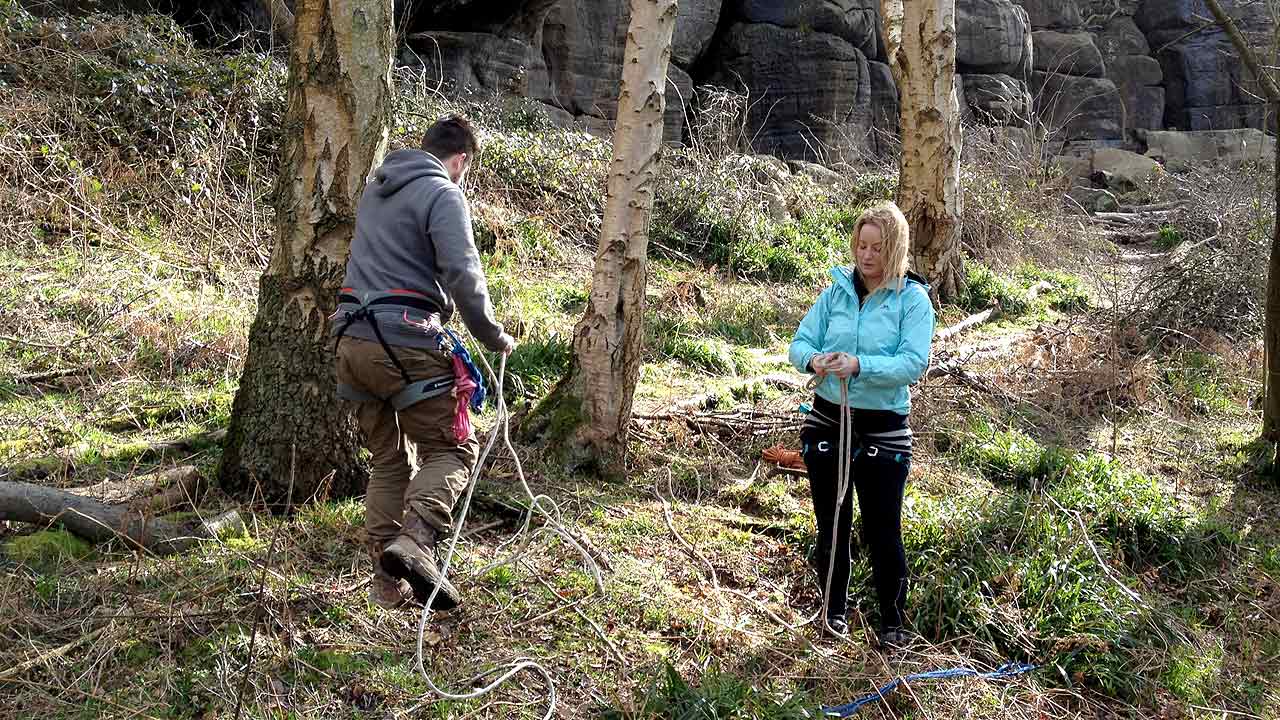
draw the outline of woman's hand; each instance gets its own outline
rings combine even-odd
[[[844,380],[857,375],[860,370],[860,365],[857,357],[843,352],[834,352],[822,356],[822,375],[830,374]],[[818,357],[814,358],[813,364],[816,371],[819,366]]]
[[[817,353],[810,361],[809,365],[814,375],[820,378],[824,378],[830,373],[829,364],[832,358],[837,353]]]

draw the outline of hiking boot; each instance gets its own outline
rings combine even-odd
[[[899,650],[907,647],[914,641],[915,635],[900,628],[892,628],[880,632],[877,637],[878,643],[881,648],[887,651]]]
[[[824,628],[825,631],[838,637],[846,637],[848,634],[848,625],[844,615],[840,614],[835,614],[826,616],[826,624]]]
[[[442,576],[433,556],[439,535],[438,531],[429,525],[414,512],[408,511],[400,533],[384,550],[381,559],[381,567],[392,576],[408,581],[416,601],[425,604],[438,585],[439,589],[431,606],[432,610],[449,610],[455,608],[460,602],[459,594],[452,584]]]
[[[395,609],[404,605],[408,598],[412,596],[412,587],[404,580],[395,578],[384,569],[381,564],[381,559],[383,552],[383,545],[379,542],[370,542],[369,551],[373,569],[369,593],[369,599],[375,605],[384,609]]]

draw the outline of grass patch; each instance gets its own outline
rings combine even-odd
[[[802,695],[769,690],[713,666],[708,668],[695,681],[686,680],[671,664],[665,664],[655,672],[648,684],[648,690],[633,710],[611,709],[602,714],[608,720],[668,720],[676,718],[707,720],[736,720],[742,718],[757,720],[798,720],[811,718],[818,705]]]

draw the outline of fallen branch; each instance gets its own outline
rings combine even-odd
[[[196,494],[201,476],[197,468],[191,465],[182,465],[164,470],[123,480],[105,480],[90,486],[69,489],[69,492],[110,504],[128,504],[137,509],[166,509]]]
[[[971,328],[988,322],[999,315],[1000,309],[998,304],[994,304],[985,310],[967,317],[958,323],[938,331],[935,335],[935,341],[944,342],[958,335]]]
[[[161,555],[184,551],[201,541],[215,537],[221,528],[243,523],[236,512],[232,511],[195,527],[189,527],[154,518],[127,506],[114,506],[58,489],[22,482],[0,481],[0,520],[16,521],[45,526],[58,525],[78,536],[95,543],[120,538],[134,549],[143,549]]]
[[[1157,211],[1135,212],[1128,213],[1122,212],[1096,212],[1093,216],[1097,221],[1133,224],[1164,219],[1174,214],[1174,210],[1155,210]]]
[[[1185,201],[1179,200],[1167,202],[1143,205],[1119,205],[1119,212],[1123,213],[1136,214],[1176,210],[1183,207]]]
[[[931,366],[926,374],[926,378],[931,379],[945,376],[953,378],[962,384],[978,392],[995,396],[1011,404],[1018,404],[1023,400],[1016,396],[975,374],[950,363],[940,363]]]
[[[86,365],[79,367],[33,373],[15,375],[11,377],[15,383],[32,385],[44,383],[54,380],[83,375],[95,369],[98,365]]]
[[[8,680],[21,675],[28,670],[36,666],[65,655],[83,645],[95,640],[113,625],[109,624],[99,628],[55,649],[40,654],[15,666],[0,672],[0,680]]]
[[[1149,609],[1149,607],[1138,594],[1127,586],[1116,574],[1109,564],[1105,562],[1089,535],[1088,531],[1079,513],[1067,509],[1049,494],[1044,495],[1063,513],[1075,519],[1081,531],[1081,538],[1090,549],[1095,559],[1107,575],[1123,593],[1141,607]]]

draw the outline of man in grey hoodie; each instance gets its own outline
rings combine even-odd
[[[373,461],[366,496],[366,526],[373,571],[370,598],[379,607],[398,607],[411,595],[423,603],[438,584],[434,609],[452,609],[460,600],[457,590],[441,575],[433,557],[436,543],[450,532],[453,507],[469,481],[479,450],[473,434],[461,440],[455,433],[455,414],[463,411],[453,394],[454,367],[443,328],[457,310],[472,335],[492,352],[510,353],[516,344],[495,318],[471,228],[470,214],[461,185],[479,146],[468,121],[456,115],[439,120],[425,132],[421,150],[403,149],[390,153],[372,175],[358,205],[354,237],[332,330],[337,338],[337,372],[340,396],[351,401]]]

